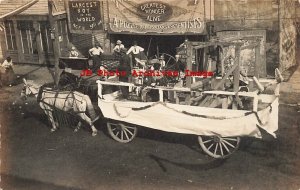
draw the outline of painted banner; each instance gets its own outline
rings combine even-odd
[[[68,2],[68,13],[69,25],[72,32],[90,30],[103,30],[103,24],[101,19],[100,8],[100,2],[96,0],[92,1],[86,0],[74,0]]]
[[[115,1],[108,1],[109,13],[109,31],[115,33],[122,33],[126,32],[133,33],[153,33],[168,34],[172,33],[177,34],[194,33],[201,34],[205,34],[205,28],[204,15],[206,15],[204,9],[205,5],[203,1],[191,0],[178,0],[160,1],[156,0],[152,1],[128,0],[117,0]]]

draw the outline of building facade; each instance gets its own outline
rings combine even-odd
[[[0,40],[2,55],[9,54],[18,62],[27,62],[41,64],[53,62],[53,43],[59,55],[57,56],[67,56],[69,50],[72,46],[76,47],[82,57],[88,57],[88,51],[96,42],[100,43],[106,53],[111,53],[116,41],[120,39],[128,49],[136,41],[144,48],[146,53],[150,58],[161,53],[167,53],[174,56],[176,52],[176,48],[186,39],[194,41],[206,41],[212,37],[227,38],[233,36],[260,36],[261,43],[259,55],[261,68],[261,76],[273,75],[274,68],[278,67],[284,70],[296,64],[295,55],[296,51],[297,25],[299,2],[294,0],[265,0],[261,1],[255,0],[171,0],[167,1],[157,0],[78,0],[43,0],[27,1],[21,0],[21,5],[14,5],[18,7],[30,2],[34,4],[1,19],[3,31],[0,30],[0,35],[5,36]],[[247,51],[242,58],[247,66],[252,67],[254,51]],[[48,16],[50,7],[52,17]],[[51,25],[49,18],[54,20]]]

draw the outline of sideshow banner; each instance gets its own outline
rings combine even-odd
[[[126,32],[131,33],[155,33],[168,34],[172,33],[176,34],[189,33],[194,33],[201,34],[205,33],[205,21],[204,15],[206,15],[204,10],[205,4],[198,1],[177,0],[163,1],[145,1],[131,0],[129,1],[108,1],[109,17],[109,31],[113,33],[122,33]]]
[[[266,76],[266,53],[265,49],[266,43],[266,31],[264,30],[253,30],[249,31],[231,31],[217,32],[217,36],[223,39],[235,37],[251,37],[256,36],[260,38],[259,51],[261,51],[256,54],[255,51],[255,47],[241,50],[240,57],[240,65],[242,69],[246,72],[248,76],[254,76],[255,70],[255,63],[256,65],[259,69],[259,76]],[[230,56],[235,57],[235,48],[234,46],[230,46],[228,47],[224,47],[223,50],[223,60],[226,65],[226,61]],[[245,44],[243,45],[248,45],[250,41],[251,40],[243,40],[241,41]],[[256,55],[259,56],[260,57],[256,58]]]
[[[76,33],[76,32],[92,30],[102,30],[103,28],[103,23],[101,19],[100,2],[100,1],[79,0],[71,0],[73,1],[68,1],[68,13],[69,27],[71,31]]]

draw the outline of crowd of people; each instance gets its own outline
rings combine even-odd
[[[128,67],[133,68],[145,67],[145,63],[147,59],[146,55],[144,52],[144,48],[138,45],[137,41],[134,41],[131,47],[128,50],[124,45],[121,40],[117,40],[115,45],[113,49],[113,55],[117,58],[125,60],[124,56],[127,60]],[[179,56],[180,55],[175,55],[175,59],[170,61],[170,62],[166,63],[164,55],[161,55],[157,60],[156,62],[152,64],[150,69],[155,70],[160,70],[168,68],[171,69],[179,71],[184,71],[185,65],[180,61]],[[90,48],[88,52],[90,57],[93,61],[93,68],[97,68],[99,69],[101,65],[102,56],[105,52],[101,46],[97,41],[94,46],[95,47]],[[71,58],[75,58],[79,57],[79,54],[75,47],[73,46],[69,52],[69,57]]]

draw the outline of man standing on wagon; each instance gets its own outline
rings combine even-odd
[[[99,43],[97,43],[96,42],[95,47],[91,48],[89,51],[89,53],[93,61],[93,65],[95,70],[99,69],[101,62],[101,54],[105,53],[104,52]]]
[[[144,48],[141,47],[137,45],[137,41],[134,41],[133,46],[131,46],[129,50],[128,50],[126,54],[129,55],[131,52],[132,58],[132,64],[133,62],[134,66],[137,66],[138,64],[135,59],[135,58],[139,58],[139,59],[141,58],[140,55],[141,57],[140,53],[144,51]]]

